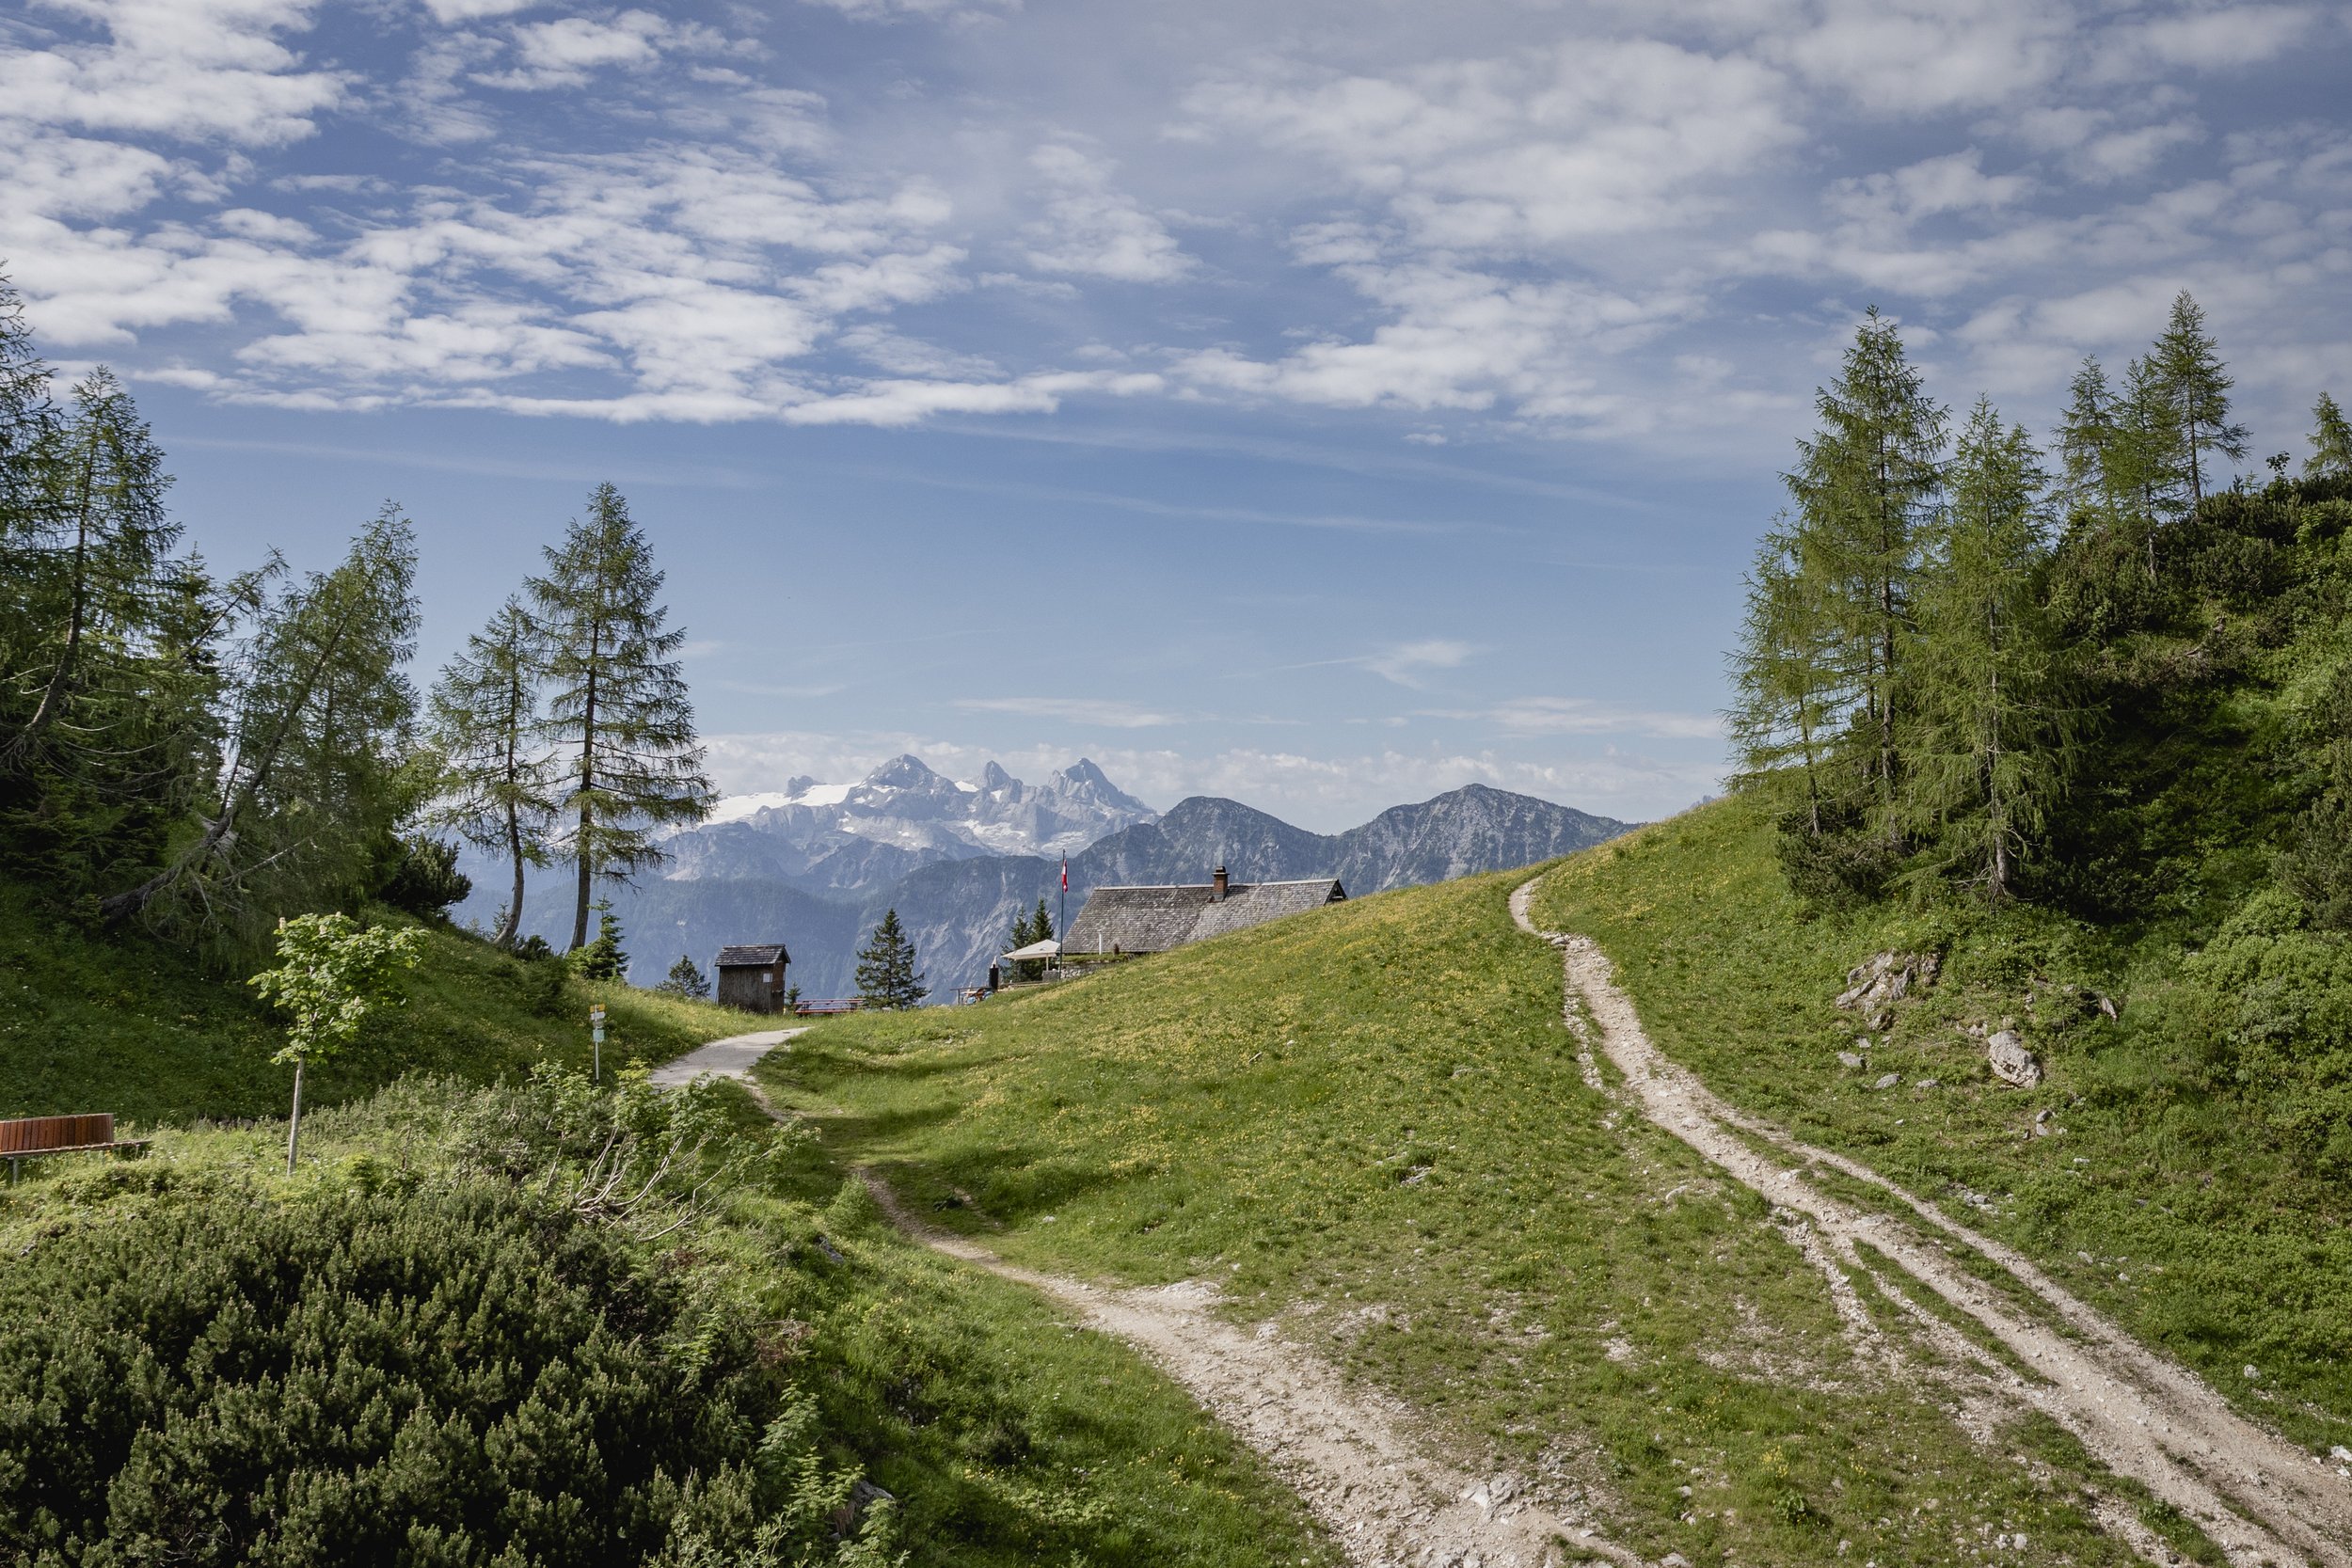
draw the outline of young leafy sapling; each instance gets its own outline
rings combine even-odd
[[[287,1044],[272,1059],[294,1068],[287,1157],[288,1175],[295,1170],[305,1067],[311,1058],[325,1059],[355,1039],[368,1016],[403,1001],[399,975],[419,963],[424,936],[418,928],[362,927],[349,916],[337,912],[282,919],[278,923],[277,967],[252,976],[249,982],[262,997],[291,1016]]]

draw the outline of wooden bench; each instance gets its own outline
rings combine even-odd
[[[113,1113],[0,1119],[0,1157],[8,1161],[10,1184],[18,1181],[23,1160],[51,1155],[80,1152],[143,1151],[150,1139],[120,1140],[116,1137]]]

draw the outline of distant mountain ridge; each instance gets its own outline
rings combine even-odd
[[[909,756],[894,759],[855,786],[794,779],[784,792],[727,801],[719,820],[672,836],[662,876],[609,892],[641,983],[663,973],[680,953],[706,966],[722,944],[783,940],[792,951],[792,979],[807,996],[849,994],[857,947],[886,909],[896,909],[915,944],[935,998],[981,981],[1015,922],[1041,899],[1059,913],[1061,855],[1069,854],[1071,918],[1094,886],[1204,881],[1218,863],[1242,881],[1338,876],[1354,896],[1540,862],[1617,836],[1631,825],[1477,784],[1388,812],[1341,834],[1318,834],[1232,800],[1193,796],[1159,816],[1083,760],[1028,786],[992,763],[976,784],[957,784]],[[534,882],[522,927],[559,940],[570,932],[569,896],[553,876]],[[504,879],[477,874],[478,894],[458,913],[486,923]],[[989,839],[1039,847],[1008,854],[988,848]]]
[[[724,800],[709,822],[674,833],[665,843],[668,880],[769,879],[825,895],[849,894],[892,882],[929,863],[990,856],[1074,854],[1106,834],[1156,818],[1147,804],[1119,790],[1093,762],[1083,758],[1036,784],[1024,784],[992,760],[976,784],[950,780],[907,753],[891,760],[853,785],[824,784],[806,777],[792,779],[785,791]]]

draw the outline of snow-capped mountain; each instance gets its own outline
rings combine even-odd
[[[665,844],[665,878],[675,880],[768,879],[786,881],[813,892],[849,891],[892,882],[924,864],[992,855],[1059,856],[1077,852],[1107,834],[1158,819],[1149,806],[1118,789],[1094,763],[1082,759],[1036,784],[1025,784],[991,761],[977,784],[948,779],[912,755],[900,755],[853,784],[822,784],[806,777],[791,779],[784,790],[723,800],[706,823],[675,833]]]

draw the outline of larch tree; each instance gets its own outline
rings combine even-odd
[[[1836,380],[1817,394],[1817,436],[1799,444],[1799,463],[1783,478],[1795,502],[1798,554],[1842,646],[1836,663],[1853,672],[1859,719],[1865,729],[1863,775],[1870,782],[1890,839],[1899,833],[1894,809],[1899,767],[1898,741],[1901,653],[1925,527],[1931,516],[1946,439],[1947,411],[1926,395],[1919,373],[1908,361],[1898,327],[1872,309],[1858,328]]]
[[[1820,575],[1807,572],[1798,533],[1777,526],[1766,532],[1750,574],[1740,642],[1731,659],[1734,702],[1726,716],[1744,777],[1753,783],[1770,780],[1793,765],[1803,784],[1807,832],[1817,836],[1822,832],[1823,773],[1837,718],[1854,705],[1851,672],[1838,657],[1844,645]]]
[[[108,920],[155,915],[233,947],[278,911],[365,895],[378,859],[414,802],[407,770],[416,698],[405,673],[419,620],[414,530],[396,506],[389,503],[358,533],[343,562],[327,573],[314,573],[259,608],[255,628],[236,661],[222,763],[206,796],[196,804],[185,841],[156,873],[100,902]]]
[[[2116,397],[2102,363],[2094,356],[2085,356],[2070,384],[2069,402],[2061,419],[2056,444],[2061,464],[2061,490],[2071,514],[2111,519],[2120,500],[2118,449],[2122,437]]]
[[[434,816],[474,847],[502,854],[511,866],[511,893],[493,941],[501,949],[513,946],[524,904],[526,867],[548,863],[548,833],[557,809],[551,762],[542,737],[538,693],[538,630],[518,601],[510,597],[447,667],[429,698],[433,739],[441,763],[440,795]]]
[[[163,456],[127,392],[103,367],[74,387],[65,414],[51,426],[40,475],[47,482],[20,531],[10,566],[37,600],[27,631],[43,645],[30,673],[41,676],[29,711],[0,746],[0,768],[19,766],[54,733],[87,746],[105,747],[119,722],[123,681],[109,678],[108,665],[136,660],[145,650],[159,594],[167,592],[165,562],[181,531],[165,511]]]
[[[564,850],[578,869],[573,950],[585,945],[596,882],[623,881],[663,860],[656,834],[664,826],[700,821],[713,800],[685,680],[675,656],[686,634],[666,626],[667,610],[657,599],[664,578],[618,490],[608,482],[593,492],[585,517],[571,524],[562,544],[546,549],[548,571],[526,585],[543,631],[543,670],[549,687],[544,733],[556,741],[566,776],[559,809],[569,824]]]
[[[2018,855],[2043,824],[2049,803],[2063,781],[2071,741],[2069,719],[2060,703],[2057,648],[2042,615],[2038,578],[2050,548],[2048,482],[2037,451],[2022,427],[2004,425],[1989,401],[1979,400],[1963,427],[1947,479],[1947,499],[1918,597],[1910,651],[1914,688],[1905,727],[1904,806],[1909,827],[1931,846],[1930,869],[1980,888],[1989,903],[1998,903],[2013,894]]]
[[[2185,289],[2175,297],[2167,327],[2149,356],[2170,422],[2177,461],[2185,471],[2191,511],[2203,499],[2211,473],[2207,453],[2242,461],[2248,452],[2248,427],[2232,421],[2229,394],[2233,385],[2217,353],[2217,341],[2206,329],[2203,310]]]
[[[2309,440],[2313,451],[2304,465],[2304,473],[2311,478],[2352,478],[2352,424],[2329,393],[2322,391],[2312,410],[2314,427]]]

